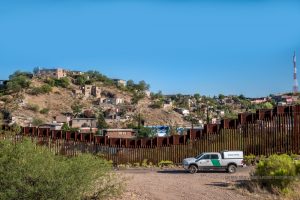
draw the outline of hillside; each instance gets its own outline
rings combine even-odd
[[[174,111],[169,111],[162,109],[153,109],[148,107],[153,103],[148,96],[143,97],[137,104],[130,103],[133,97],[132,93],[123,90],[113,85],[104,85],[100,82],[94,82],[93,85],[97,85],[101,90],[101,98],[105,98],[108,96],[112,96],[123,99],[124,103],[115,106],[113,103],[99,103],[99,98],[93,97],[88,97],[76,96],[73,91],[81,87],[72,83],[72,80],[67,88],[57,87],[53,87],[49,93],[33,95],[30,91],[34,88],[42,87],[45,84],[43,79],[37,78],[32,78],[31,81],[30,88],[24,90],[17,94],[1,96],[1,100],[3,101],[1,108],[11,110],[11,116],[13,117],[13,121],[24,126],[31,124],[49,123],[55,120],[55,116],[69,113],[73,113],[72,105],[79,104],[82,106],[82,112],[85,110],[91,110],[96,113],[99,112],[108,112],[123,109],[123,107],[131,107],[130,111],[123,112],[123,117],[118,117],[118,119],[112,119],[108,117],[105,119],[111,128],[126,128],[128,124],[136,123],[136,116],[140,115],[146,125],[189,125],[189,122],[185,121],[182,116]]]

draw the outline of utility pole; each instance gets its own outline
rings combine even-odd
[[[296,59],[296,53],[294,52],[293,60],[294,68],[294,78],[293,76],[294,80],[293,91],[295,95],[298,93],[298,87],[297,74]]]

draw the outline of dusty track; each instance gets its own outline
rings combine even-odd
[[[236,181],[249,178],[250,168],[243,168],[233,175],[228,174],[224,172],[200,172],[193,175],[188,173],[181,169],[163,170],[149,170],[151,169],[141,170],[133,169],[120,171],[118,172],[128,178],[126,191],[120,199],[144,199],[159,200],[172,199],[207,200],[242,200],[251,199],[247,196],[244,196],[243,194],[232,187],[233,183]]]

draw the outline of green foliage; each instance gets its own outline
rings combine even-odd
[[[20,133],[22,129],[21,130],[21,126],[20,126],[16,123],[14,123],[11,127],[12,132],[16,134],[19,134]]]
[[[245,155],[244,158],[244,162],[247,166],[254,165],[256,160],[256,156],[252,154],[248,155]]]
[[[29,140],[14,144],[10,141],[0,141],[0,199],[83,199],[101,199],[117,193],[120,191],[122,185],[116,181],[116,177],[111,172],[111,165],[105,160],[88,155],[83,155],[71,158],[55,155],[45,148],[37,147]]]
[[[85,75],[80,75],[76,77],[76,84],[82,86],[83,86],[87,83],[88,79],[89,78]]]
[[[252,177],[254,176],[259,177],[256,181],[262,186],[267,188],[268,189],[273,190],[271,189],[277,188],[283,190],[287,188],[295,181],[296,171],[296,167],[295,163],[291,157],[285,154],[281,155],[271,155],[269,158],[261,159],[257,166],[255,171],[252,175]]]
[[[39,110],[39,106],[36,104],[27,104],[26,108],[29,110],[33,111],[34,112],[38,112]]]
[[[43,114],[48,114],[49,112],[49,108],[44,108],[40,110],[40,113]]]
[[[84,74],[89,77],[89,84],[92,84],[94,82],[101,82],[105,85],[112,85],[114,84],[113,80],[112,80],[106,76],[97,71],[89,71]]]
[[[161,100],[157,100],[159,101],[155,101],[153,104],[149,105],[150,108],[155,109],[159,109],[163,107],[163,101]]]
[[[47,78],[44,82],[51,86],[52,87],[56,86],[55,85],[55,80],[52,78]]]
[[[68,88],[70,84],[70,80],[66,77],[65,77],[58,79],[54,79],[55,83],[56,88],[57,87]]]
[[[142,167],[148,167],[148,160],[146,159],[144,159],[141,164]]]
[[[128,80],[126,86],[127,89],[132,92],[144,92],[148,90],[149,90],[150,86],[149,84],[148,84],[144,81],[143,80],[136,84],[133,80]]]
[[[30,93],[30,94],[34,95],[47,94],[51,92],[52,90],[52,89],[51,85],[47,84],[45,84],[39,87],[32,87]]]
[[[145,93],[141,93],[135,92],[131,100],[132,102],[132,104],[139,104],[137,103],[145,97]]]
[[[38,118],[34,118],[32,122],[33,127],[34,126],[38,126],[44,123],[44,121],[43,120]]]
[[[158,165],[160,167],[170,167],[174,165],[175,164],[171,161],[167,160],[163,160],[159,162]]]
[[[75,103],[71,105],[71,108],[73,112],[74,116],[76,116],[82,112],[83,106],[80,102],[76,101],[78,102],[75,102]]]
[[[143,127],[143,126],[138,129],[137,137],[144,138],[150,138],[155,137],[155,133],[154,130],[148,127]]]
[[[220,99],[224,99],[225,97],[225,95],[221,94],[219,94],[218,98]]]
[[[162,95],[162,91],[158,91],[157,93],[151,93],[151,98],[152,100],[156,100],[159,99],[160,100],[164,98],[163,93]]]
[[[101,111],[98,115],[97,121],[97,125],[99,129],[103,129],[108,128],[108,125],[105,120],[104,116],[102,112]]]
[[[31,81],[27,72],[22,72],[18,71],[11,75],[10,74],[9,80],[6,86],[7,91],[11,93],[16,93],[20,92],[24,89],[26,89],[30,87]]]
[[[262,108],[267,109],[273,109],[273,107],[272,103],[268,102],[262,104]]]

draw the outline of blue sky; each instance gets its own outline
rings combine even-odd
[[[150,83],[152,92],[161,90],[165,93],[198,93],[207,95],[228,94],[244,94],[248,96],[261,96],[274,93],[291,91],[293,82],[293,65],[292,61],[293,51],[300,57],[300,1],[287,0],[283,1],[269,0],[210,0],[185,0],[146,0],[142,1],[92,0],[29,0],[25,1],[17,0],[0,1],[0,79],[7,79],[8,75],[19,69],[29,71],[37,66],[53,68],[58,66],[69,69],[84,70],[97,70],[111,77],[137,80],[144,80]]]

